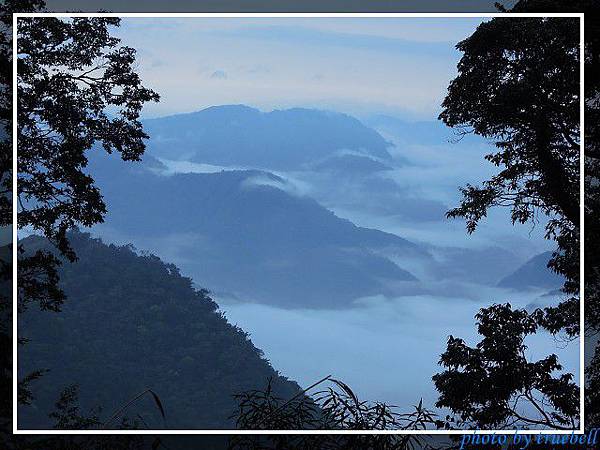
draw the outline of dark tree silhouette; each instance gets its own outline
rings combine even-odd
[[[100,144],[107,152],[118,151],[124,160],[139,160],[145,148],[146,135],[138,118],[144,103],[158,100],[158,94],[143,86],[134,68],[135,49],[120,45],[119,39],[111,36],[110,27],[119,25],[118,18],[77,18],[65,20],[45,18],[25,18],[18,23],[17,134],[18,169],[17,184],[19,229],[28,227],[41,233],[55,245],[63,256],[73,261],[76,257],[66,238],[66,231],[78,225],[89,226],[101,222],[106,211],[100,192],[84,169],[87,164],[86,152]],[[18,308],[23,311],[31,301],[37,301],[42,309],[58,310],[64,297],[56,285],[56,268],[58,257],[43,251],[28,256],[20,245]]]
[[[576,0],[569,2],[554,0],[520,0],[509,10],[516,12],[585,12],[585,50],[584,61],[585,83],[584,87],[585,97],[585,209],[585,253],[584,257],[585,267],[584,271],[585,291],[584,297],[586,318],[586,335],[590,343],[586,345],[586,352],[593,355],[592,362],[586,369],[586,409],[585,426],[589,429],[600,426],[600,349],[598,335],[600,328],[600,262],[598,257],[600,251],[600,169],[600,5],[597,0]],[[562,317],[560,308],[555,310],[554,319],[555,328],[568,327],[573,324],[574,314],[567,312]]]
[[[559,306],[529,313],[523,310],[513,310],[509,304],[482,309],[477,316],[479,331],[483,338],[474,348],[451,336],[440,362],[447,370],[432,377],[440,394],[437,406],[449,408],[472,426],[487,428],[499,426],[543,426],[553,428],[573,428],[578,425],[578,389],[570,374],[555,374],[561,367],[554,354],[533,363],[526,360],[524,338],[544,327],[552,333],[566,332],[571,338],[579,334],[579,89],[579,24],[577,18],[496,18],[479,26],[474,34],[456,46],[463,54],[458,66],[458,76],[451,82],[440,119],[461,133],[475,133],[496,142],[497,151],[485,158],[499,168],[498,173],[480,186],[469,185],[462,189],[463,199],[460,206],[448,212],[448,217],[465,217],[468,232],[472,233],[491,207],[509,207],[513,223],[537,223],[540,212],[549,217],[545,237],[556,241],[557,249],[549,263],[550,268],[565,277],[564,292],[567,297]],[[526,416],[523,401],[533,412]]]
[[[505,429],[541,426],[559,429],[576,429],[579,400],[579,388],[573,381],[572,373],[553,377],[553,372],[563,370],[555,354],[531,363],[526,356],[525,338],[539,330],[537,318],[524,310],[513,310],[508,303],[484,309],[477,315],[479,333],[484,338],[472,349],[462,339],[450,337],[447,350],[441,357],[441,364],[448,370],[433,377],[436,387],[441,392],[436,406],[448,407],[458,414],[460,422],[471,428],[496,428]],[[535,415],[528,414],[527,409],[523,409],[524,404],[535,410]]]
[[[36,0],[24,0],[18,5],[10,1],[4,2],[0,7],[0,226],[7,228],[12,226],[12,205],[11,201],[12,185],[12,142],[11,138],[12,110],[12,11],[32,12],[38,10],[43,6],[43,2]],[[0,272],[2,291],[0,295],[0,346],[4,349],[12,348],[11,297],[10,293],[12,276],[11,254],[3,254],[0,261]],[[0,404],[0,431],[2,435],[0,442],[7,443],[10,439],[12,411],[12,354],[5,350],[2,354],[0,372],[2,391],[2,400]],[[28,390],[20,390],[23,401],[27,401],[29,397]],[[39,375],[34,373],[28,377],[32,379]]]
[[[57,267],[62,256],[71,261],[77,259],[66,238],[66,231],[79,225],[89,226],[102,221],[106,208],[92,178],[85,172],[88,151],[101,147],[108,152],[119,152],[123,160],[139,160],[145,148],[145,135],[138,117],[144,104],[159,98],[155,92],[143,86],[135,68],[135,50],[121,44],[119,39],[111,36],[111,27],[119,26],[118,18],[75,18],[63,20],[49,17],[20,19],[18,25],[17,96],[18,205],[11,205],[12,172],[11,143],[12,117],[12,12],[39,12],[45,5],[39,0],[20,1],[8,0],[1,5],[0,14],[2,26],[0,53],[2,64],[0,121],[2,126],[1,192],[2,226],[11,226],[13,207],[18,208],[18,227],[40,232],[54,244],[60,254],[40,251],[32,253],[18,244],[18,311],[22,312],[34,302],[43,310],[59,311],[65,296],[58,286]],[[26,403],[31,397],[27,382],[40,377],[40,370],[19,380],[19,400]],[[2,362],[7,390],[10,385],[10,358]],[[4,296],[2,300],[2,312],[6,319],[10,311],[10,297]],[[10,326],[2,329],[2,343],[11,343]],[[2,272],[6,281],[11,275],[10,262],[3,262]]]
[[[30,227],[41,232],[57,246],[63,255],[73,258],[65,236],[67,230],[78,224],[89,226],[101,221],[106,208],[92,178],[83,171],[87,163],[86,152],[96,144],[101,144],[107,152],[118,151],[124,160],[139,160],[145,148],[143,139],[147,138],[138,119],[143,103],[158,99],[158,95],[143,86],[134,68],[135,49],[120,45],[119,39],[111,36],[110,27],[119,25],[118,18],[77,18],[66,20],[51,18],[29,18],[18,21],[18,118],[17,122],[18,162],[19,227]]]

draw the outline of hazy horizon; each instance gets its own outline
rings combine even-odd
[[[230,18],[124,18],[117,34],[125,42],[138,50],[140,75],[151,86],[161,93],[161,102],[145,107],[146,118],[193,111],[220,104],[246,104],[268,110],[302,106],[336,110],[356,115],[385,113],[420,119],[436,116],[449,80],[453,77],[460,54],[454,47],[457,42],[467,37],[482,19],[473,18]],[[410,57],[411,64],[404,63]]]

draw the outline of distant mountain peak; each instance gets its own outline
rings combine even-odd
[[[352,116],[337,112],[306,108],[279,109],[266,112],[244,105],[214,106],[195,112],[145,120],[144,127],[150,138],[148,145],[149,152],[156,156],[172,160],[182,160],[213,165],[258,167],[266,169],[294,169],[335,154],[341,150],[359,152],[366,155],[384,160],[392,159],[387,149],[392,145],[377,132]]]
[[[518,290],[539,288],[544,289],[558,289],[563,285],[564,279],[559,275],[554,272],[547,266],[552,256],[552,252],[548,251],[539,254],[531,258],[509,275],[503,278],[498,284],[499,287],[509,288]]]
[[[217,105],[208,107],[194,112],[188,113],[189,114],[197,115],[219,113],[237,113],[260,114],[263,112],[258,109],[247,105],[241,104],[229,104],[225,105]]]

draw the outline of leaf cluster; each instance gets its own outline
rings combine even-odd
[[[399,412],[397,407],[381,402],[370,402],[360,399],[348,385],[341,381],[330,377],[326,377],[303,392],[304,395],[297,395],[288,400],[274,395],[269,383],[264,390],[254,390],[237,394],[238,410],[235,415],[237,428],[241,429],[300,430],[421,430],[444,427],[444,423],[436,414],[423,406],[422,400],[408,413]],[[285,448],[338,450],[356,448],[390,450],[432,448],[428,439],[417,435],[287,435],[253,436],[242,435],[231,438],[230,449],[238,450]],[[313,387],[326,382],[328,386],[314,392],[309,392]]]

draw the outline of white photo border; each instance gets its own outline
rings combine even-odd
[[[585,434],[584,426],[585,406],[585,368],[584,261],[584,228],[585,222],[584,205],[585,189],[584,122],[585,103],[584,80],[584,13],[578,13],[103,13],[66,13],[13,13],[13,131],[12,199],[13,209],[13,232],[12,236],[13,278],[12,292],[13,298],[13,334],[12,338],[13,370],[12,392],[13,402],[13,433],[25,435],[140,435],[144,434],[183,435],[262,435],[276,434],[287,435],[303,434],[308,435],[331,434],[364,435],[456,435],[477,434],[481,435],[538,434]],[[17,244],[18,240],[17,213],[17,176],[18,172],[17,157],[17,33],[18,18],[49,17],[63,18],[86,17],[153,18],[326,18],[484,18],[504,17],[508,18],[539,17],[563,17],[579,18],[580,46],[580,249],[580,325],[579,350],[580,416],[580,428],[572,430],[539,429],[535,430],[506,429],[492,430],[471,429],[467,430],[276,430],[220,429],[133,429],[121,430],[117,429],[95,430],[18,429],[18,415],[17,388],[18,384],[17,359],[18,346],[17,337]]]

